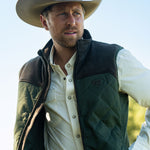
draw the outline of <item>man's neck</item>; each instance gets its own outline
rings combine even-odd
[[[71,48],[59,47],[55,47],[54,45],[55,50],[54,59],[54,63],[58,65],[59,65],[66,75],[67,75],[67,73],[65,69],[65,65],[70,59],[72,57],[76,50],[75,48]]]

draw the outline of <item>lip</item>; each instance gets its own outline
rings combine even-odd
[[[73,30],[69,31],[65,31],[64,34],[67,35],[73,35],[77,34],[77,31],[71,31]]]

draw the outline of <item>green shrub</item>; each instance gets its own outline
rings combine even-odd
[[[146,108],[142,107],[138,104],[131,98],[129,98],[129,113],[128,124],[127,128],[129,139],[130,144],[132,144],[136,139],[139,134],[141,127],[142,124],[145,120],[145,114]]]

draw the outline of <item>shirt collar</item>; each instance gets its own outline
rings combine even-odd
[[[77,53],[76,51],[73,55],[65,65],[65,68],[67,71],[69,75],[69,72],[73,69],[76,57],[76,53]],[[52,68],[53,72],[54,70],[55,72],[56,66],[59,66],[55,64],[54,61],[54,55],[55,51],[54,46],[52,46],[50,54],[50,64]]]

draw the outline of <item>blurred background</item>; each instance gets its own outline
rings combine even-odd
[[[129,112],[128,125],[127,129],[128,133],[129,141],[131,145],[136,139],[140,131],[142,123],[145,121],[144,115],[145,115],[146,108],[142,107],[135,102],[130,96],[129,99]]]
[[[18,75],[20,69],[23,64],[30,59],[37,56],[37,51],[43,47],[50,38],[49,33],[44,30],[40,28],[34,27],[25,23],[19,19],[15,11],[15,7],[17,0],[6,0],[1,2],[0,9],[0,16],[1,20],[0,29],[0,97],[1,95],[0,102],[1,102],[0,109],[0,117],[1,121],[0,126],[0,149],[10,150],[13,149],[13,132],[15,120],[16,112],[17,97]],[[132,54],[144,65],[150,69],[150,37],[150,0],[127,0],[123,1],[119,0],[102,0],[101,4],[94,14],[88,19],[85,22],[85,26],[90,32],[94,40],[96,40],[108,43],[114,43],[118,44],[131,51]],[[136,104],[134,100],[130,99],[130,107],[128,128],[130,143],[134,142],[139,132],[141,126],[144,121],[145,108],[143,108],[137,104]]]

